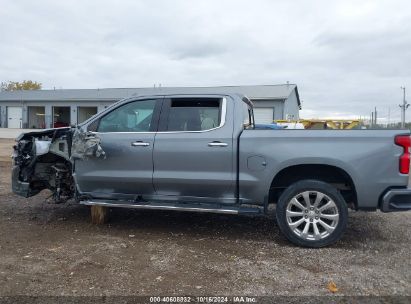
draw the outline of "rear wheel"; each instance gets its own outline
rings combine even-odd
[[[276,211],[277,221],[280,229],[287,238],[296,245],[307,247],[321,247],[329,245],[339,240],[346,229],[348,216],[348,210],[343,197],[335,188],[325,182],[314,180],[302,180],[291,185],[282,193],[277,204]]]

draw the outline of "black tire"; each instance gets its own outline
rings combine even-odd
[[[276,217],[278,225],[281,231],[289,241],[299,246],[306,247],[317,248],[327,246],[336,242],[341,238],[346,228],[348,219],[348,209],[345,201],[341,194],[332,186],[330,184],[316,180],[301,180],[291,185],[281,194],[276,207]],[[311,191],[310,196],[320,192],[333,201],[335,204],[334,211],[337,207],[339,217],[333,231],[328,235],[320,239],[305,239],[304,237],[297,235],[298,231],[294,232],[290,226],[286,215],[287,211],[287,207],[290,208],[292,199],[305,191]],[[302,216],[298,215],[296,222],[304,217],[307,218],[308,216]],[[311,217],[315,216],[314,211],[309,211]],[[314,229],[314,225],[310,223],[307,227],[313,227],[308,229]],[[324,226],[315,224],[316,227],[321,227],[322,230]],[[305,224],[305,218],[300,226]],[[325,230],[323,234],[328,234]],[[311,201],[311,197],[307,200]],[[305,209],[303,212],[308,212]],[[293,224],[291,219],[291,224]]]

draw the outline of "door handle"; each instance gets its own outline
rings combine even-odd
[[[136,142],[132,142],[131,145],[131,146],[135,147],[142,146],[140,147],[145,147],[150,145],[151,144],[147,142],[137,141]]]
[[[213,142],[208,143],[208,146],[213,147],[225,147],[229,145],[226,143],[215,141]]]

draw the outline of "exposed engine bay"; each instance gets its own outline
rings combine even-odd
[[[14,163],[12,180],[13,191],[25,197],[33,196],[45,189],[49,189],[52,193],[53,200],[57,203],[62,203],[72,198],[76,198],[76,189],[73,177],[75,159],[86,159],[90,157],[105,157],[105,154],[100,145],[100,139],[96,134],[84,131],[80,128],[59,128],[32,132],[22,134],[16,139],[17,143],[14,147],[13,158]]]

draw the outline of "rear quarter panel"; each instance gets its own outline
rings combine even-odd
[[[283,169],[293,165],[310,164],[323,164],[335,166],[347,172],[352,179],[356,188],[359,208],[376,208],[381,194],[389,187],[405,187],[408,182],[408,175],[400,174],[398,170],[398,159],[402,152],[402,148],[394,144],[395,135],[409,133],[403,130],[244,130],[240,136],[239,177],[240,198],[245,202],[264,203],[267,199],[270,186],[275,175]],[[265,168],[253,168],[246,164],[255,156],[259,156],[265,159],[266,164]]]

